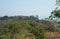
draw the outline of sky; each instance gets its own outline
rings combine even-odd
[[[13,16],[17,15],[15,16],[21,15],[25,16],[34,15],[34,16],[38,15],[40,19],[41,18],[46,18],[50,16],[51,12],[55,7],[55,0],[0,0],[0,16],[6,16],[4,15]]]

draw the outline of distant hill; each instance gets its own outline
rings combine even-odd
[[[56,30],[55,26],[56,22],[55,21],[45,20],[47,19],[43,20],[40,20],[37,15],[36,17],[34,16],[13,16],[7,17],[9,16],[3,16],[5,17],[0,17],[0,35],[1,33],[0,38],[2,39],[6,38],[5,39],[11,38],[9,39],[26,39],[24,38],[29,39],[44,39],[44,32],[55,32]],[[42,32],[42,36],[41,34]],[[7,38],[7,36],[8,36],[8,37]],[[40,38],[40,36],[41,36],[41,37]]]
[[[7,17],[9,16],[3,16],[5,17],[0,17],[0,24],[7,24],[11,23],[15,21],[19,21],[17,22],[22,21],[29,21],[31,24],[32,25],[35,27],[42,27],[47,30],[51,30],[55,28],[54,25],[57,23],[55,21],[51,21],[46,19],[44,20],[39,20],[39,18],[34,16],[13,16]]]

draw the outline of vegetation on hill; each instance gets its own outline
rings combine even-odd
[[[9,16],[11,17],[7,16],[0,17],[0,39],[60,39],[60,0],[56,0],[56,5],[57,5],[55,9],[51,12],[51,16],[49,16],[49,18],[44,19],[40,20],[37,15],[35,16]]]
[[[45,20],[39,20],[38,17],[30,16],[13,16],[9,17],[7,16],[3,16],[5,17],[0,17],[0,39],[44,39],[45,38],[44,34],[46,33],[44,32],[54,32],[55,31],[54,22],[49,21]],[[29,37],[28,38],[28,36],[29,36]]]

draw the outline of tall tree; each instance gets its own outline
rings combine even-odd
[[[50,19],[51,18],[60,18],[60,0],[56,0],[56,7],[51,13]]]
[[[56,27],[60,32],[60,0],[56,0],[56,7],[51,13],[50,19],[51,18],[55,18],[57,19],[53,19],[56,20],[57,24],[56,23]]]

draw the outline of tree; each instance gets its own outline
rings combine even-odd
[[[35,35],[36,39],[44,39],[44,33],[46,31],[42,28],[38,28],[40,29],[33,27],[33,26],[32,24],[31,26],[29,22],[24,22],[24,25],[26,29],[27,29],[29,33],[33,33]]]
[[[8,18],[8,16],[6,15],[2,17],[0,17],[0,20],[7,20]]]
[[[60,5],[60,0],[56,0],[56,5],[60,6],[58,5]]]
[[[56,5],[57,3],[56,7],[57,6],[51,13],[51,16],[50,17],[56,18],[60,18],[60,7],[59,9],[60,5],[60,0],[56,0]]]
[[[11,34],[11,39],[12,39],[14,38],[14,34],[19,33],[20,33],[20,29],[21,27],[20,23],[16,22],[13,23],[9,25],[9,30],[11,31],[9,31],[12,35]]]
[[[44,31],[45,33],[44,29],[40,29],[34,28],[32,32],[35,36],[36,38],[37,39],[44,39]]]
[[[51,18],[53,19],[57,22],[55,26],[57,29],[60,27],[60,0],[56,0],[56,7],[51,13],[50,19]]]

